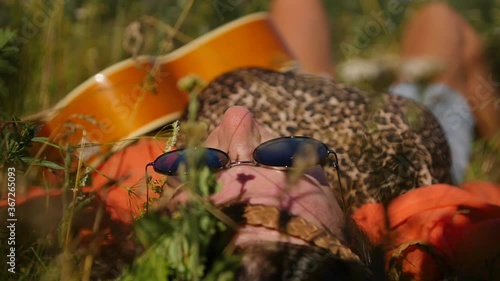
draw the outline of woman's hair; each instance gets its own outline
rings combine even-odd
[[[235,280],[242,281],[276,281],[280,280],[287,281],[328,280],[344,280],[348,281],[363,280],[373,280],[372,274],[363,263],[355,261],[350,261],[342,260],[328,250],[308,245],[301,245],[279,242],[270,242],[268,243],[260,242],[257,244],[249,246],[242,250],[241,249],[242,259],[241,265],[236,274]]]
[[[360,261],[342,259],[328,250],[310,245],[301,245],[282,242],[260,242],[241,250],[242,258],[241,265],[234,280],[242,281],[253,280],[257,281],[278,280],[292,280],[296,281],[319,280],[385,280],[386,275],[383,251],[372,245],[367,237],[352,218],[346,218],[345,224],[342,229],[344,239],[344,246],[360,257]]]

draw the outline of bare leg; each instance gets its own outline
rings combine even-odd
[[[274,0],[271,5],[270,14],[278,30],[291,50],[297,58],[301,66],[301,71],[311,73],[333,75],[333,69],[327,16],[321,0]]]
[[[422,57],[432,57],[443,61],[447,66],[446,72],[435,81],[446,84],[464,96],[468,102],[476,121],[478,131],[482,137],[489,138],[500,131],[500,107],[498,103],[499,95],[495,90],[483,52],[483,48],[479,37],[463,18],[446,4],[442,3],[434,3],[426,6],[415,14],[409,22],[403,36],[402,45],[403,59]]]
[[[466,97],[477,120],[478,130],[481,135],[486,138],[490,138],[495,136],[499,137],[500,129],[500,95],[498,87],[493,80],[490,68],[486,62],[484,55],[484,51],[479,38],[475,31],[462,19],[463,24],[464,34],[464,68],[467,81],[465,93]]]

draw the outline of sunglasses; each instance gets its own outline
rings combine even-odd
[[[231,162],[229,155],[224,151],[214,148],[203,147],[187,148],[183,148],[167,152],[157,157],[154,161],[147,164],[145,168],[152,166],[154,170],[158,173],[170,176],[176,176],[186,172],[188,168],[196,168],[207,167],[213,171],[218,171],[240,165],[248,165],[281,170],[287,170],[294,169],[297,159],[301,158],[307,161],[306,165],[312,167],[316,165],[321,165],[328,164],[336,169],[341,190],[342,190],[340,179],[339,165],[337,154],[324,143],[313,138],[301,136],[290,136],[273,139],[265,142],[257,146],[254,150],[252,160]]]

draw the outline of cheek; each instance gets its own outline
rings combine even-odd
[[[209,147],[217,148],[221,149],[219,143],[218,139],[218,135],[219,127],[217,127],[211,132],[209,134],[204,142],[204,146]]]
[[[169,209],[175,208],[175,205],[189,201],[188,194],[184,188],[185,184],[184,182],[183,184],[179,177],[173,176],[168,176],[164,186],[163,187],[163,191],[160,200],[160,207],[166,207]]]
[[[263,142],[276,138],[280,137],[281,136],[271,129],[265,126],[259,124],[258,127],[261,137],[261,141]]]

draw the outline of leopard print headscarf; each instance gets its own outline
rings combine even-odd
[[[399,195],[417,187],[438,183],[447,183],[451,182],[450,169],[450,152],[443,132],[433,115],[420,105],[412,101],[399,97],[386,94],[369,94],[327,78],[291,73],[284,73],[255,68],[243,68],[221,75],[206,86],[199,96],[200,105],[199,120],[207,123],[209,131],[214,128],[227,108],[236,105],[245,106],[252,112],[257,120],[282,136],[299,135],[312,137],[324,142],[338,154],[344,198],[350,213],[367,202],[387,203]],[[334,190],[339,192],[336,170],[326,167],[327,177]]]

